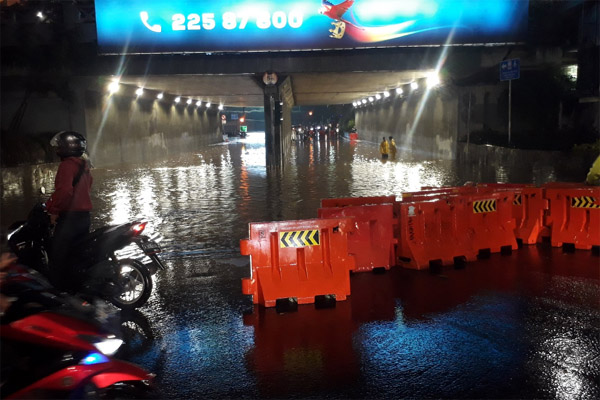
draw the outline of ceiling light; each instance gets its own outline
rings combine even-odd
[[[159,100],[163,98],[164,97],[163,93],[159,93],[157,96],[157,100],[158,98]]]
[[[403,89],[401,87],[397,87],[399,88],[396,88],[396,94],[399,95],[403,94]]]
[[[135,93],[137,96],[141,96],[142,95],[144,91],[143,88],[141,88],[141,87],[137,89]]]
[[[364,98],[362,101],[363,104],[366,104],[367,102],[366,98],[365,100]]]
[[[199,99],[196,103],[196,106],[199,107],[200,107],[202,103]]]
[[[439,85],[440,84],[440,80],[439,76],[435,73],[434,73],[427,77],[427,86],[431,88]]]
[[[375,98],[377,99],[375,100],[379,100],[383,97],[379,94],[376,94]]]
[[[175,98],[174,101],[175,103],[179,103],[181,100],[181,96],[180,98],[179,96]]]
[[[223,110],[224,108],[224,107],[221,103],[218,107],[219,110]]]
[[[211,105],[211,103],[209,102],[208,103],[207,101],[206,106],[208,109]]]
[[[187,104],[190,105],[191,105],[193,101],[190,97],[187,101]]]
[[[45,16],[44,15],[41,11],[38,11],[36,15],[40,20],[43,20]]]
[[[417,82],[412,82],[410,85],[411,89],[414,90],[418,89],[419,86],[418,86]]]
[[[118,81],[114,81],[109,84],[108,89],[111,94],[117,93],[119,89],[119,83]]]
[[[388,91],[384,91],[383,94],[385,98],[390,97],[390,92]]]
[[[373,102],[374,100],[374,99],[372,96],[368,98],[369,103],[370,102]]]

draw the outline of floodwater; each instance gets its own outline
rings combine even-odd
[[[168,270],[155,275],[153,296],[140,311],[139,334],[133,336],[121,356],[155,373],[160,396],[169,399],[226,398],[528,398],[588,399],[600,398],[600,259],[594,251],[567,252],[545,244],[525,246],[509,255],[494,254],[460,268],[446,267],[433,271],[414,271],[397,267],[383,273],[352,273],[351,296],[327,309],[301,304],[296,312],[281,313],[256,306],[241,291],[241,279],[250,276],[249,257],[240,256],[239,241],[248,237],[248,223],[316,218],[321,198],[394,195],[428,186],[460,185],[467,181],[544,183],[553,180],[581,180],[581,176],[564,174],[551,165],[535,165],[528,169],[499,162],[460,164],[456,162],[420,159],[401,150],[396,160],[379,161],[377,144],[338,139],[293,144],[290,163],[282,170],[267,170],[262,135],[256,132],[247,138],[210,146],[200,152],[149,164],[94,170],[93,227],[141,218],[150,221],[146,232],[161,242]],[[37,167],[25,173],[18,169],[3,172],[2,221],[3,233],[13,218],[23,217],[38,198],[36,185],[51,186],[52,173]]]

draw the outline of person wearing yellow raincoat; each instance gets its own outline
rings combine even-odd
[[[395,159],[397,150],[396,146],[395,141],[391,135],[389,138],[389,153],[392,159]]]
[[[388,159],[389,151],[389,144],[385,137],[383,137],[383,141],[380,144],[380,151],[382,159]]]
[[[599,155],[594,162],[587,175],[585,183],[588,185],[600,186],[600,155]]]

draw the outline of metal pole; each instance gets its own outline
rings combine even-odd
[[[470,90],[469,93],[468,109],[467,124],[467,153],[468,153],[470,141],[470,128],[471,110],[471,104],[472,98],[471,100],[472,94]]]
[[[511,139],[511,111],[512,91],[512,80],[509,80],[509,84],[508,101],[508,142],[510,145]]]

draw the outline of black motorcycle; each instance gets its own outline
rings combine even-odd
[[[142,233],[147,223],[135,221],[119,225],[102,227],[86,235],[74,244],[69,255],[68,264],[77,278],[70,280],[80,282],[77,287],[69,288],[72,292],[106,299],[121,309],[130,310],[140,307],[145,304],[151,294],[153,285],[152,277],[159,269],[164,270],[165,266],[157,256],[161,251],[160,246]],[[11,250],[18,258],[19,262],[36,270],[50,279],[49,251],[52,247],[52,223],[43,203],[37,203],[30,212],[27,220],[14,223],[9,229],[8,244]],[[145,264],[140,260],[131,258],[119,259],[115,252],[133,243],[151,260]]]

